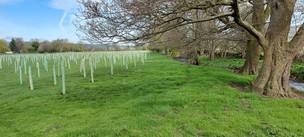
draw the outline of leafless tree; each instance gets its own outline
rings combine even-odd
[[[24,44],[23,38],[21,38],[17,37],[19,38],[14,38],[16,47],[18,51],[18,53],[26,53],[27,51],[27,50]]]
[[[294,36],[288,41],[292,17],[297,0],[269,0],[270,11],[269,14],[270,18],[266,31],[254,25],[261,23],[249,23],[245,21],[241,11],[241,6],[245,3],[251,2],[264,4],[264,0],[245,1],[231,0],[141,0],[118,0],[104,1],[80,0],[79,2],[82,6],[77,16],[78,18],[76,25],[86,38],[98,41],[121,41],[132,40],[144,42],[152,36],[163,33],[178,27],[218,19],[225,19],[233,22],[238,26],[245,30],[257,40],[257,42],[262,48],[264,55],[264,60],[261,71],[256,79],[252,84],[253,91],[263,94],[275,97],[291,97],[295,96],[288,85],[290,73],[290,67],[293,59],[304,46],[304,26],[302,22]],[[203,12],[205,16],[198,18],[192,18],[190,14],[197,11]],[[257,12],[264,12],[266,8],[262,7],[256,8]]]

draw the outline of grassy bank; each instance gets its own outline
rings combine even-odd
[[[236,58],[230,58],[232,59],[226,58],[217,58],[216,60],[212,61],[210,61],[206,58],[201,58],[200,60],[204,66],[210,66],[223,68],[232,71],[237,71],[241,69],[242,65],[243,65],[245,60],[244,59]],[[302,61],[294,61],[291,67],[291,79],[300,82],[304,82],[304,62]],[[262,60],[260,60],[260,67],[262,64]]]
[[[248,84],[254,77],[235,74],[225,69],[209,65],[207,61],[201,66],[192,66],[175,61],[170,58],[156,54],[151,54],[144,65],[130,66],[128,71],[124,67],[116,66],[114,75],[109,75],[111,69],[99,66],[95,72],[95,83],[90,83],[90,78],[83,78],[78,66],[74,64],[66,75],[67,94],[62,97],[60,85],[53,86],[52,72],[45,73],[41,78],[34,77],[35,91],[30,91],[26,81],[23,85],[19,85],[19,75],[15,74],[13,66],[7,67],[0,71],[0,136],[6,137],[15,136],[76,136],[140,136],[144,137],[151,136],[264,136],[304,136],[304,125],[302,121],[304,117],[304,102],[300,100],[286,99],[273,99],[250,93],[241,92],[231,86],[231,83]]]

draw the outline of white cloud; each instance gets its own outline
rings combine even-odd
[[[70,21],[73,17],[73,13],[75,8],[72,6],[66,6],[67,9],[63,9],[63,7],[60,8],[62,9],[56,8],[57,9],[61,11],[62,11],[62,19],[58,19],[58,26],[53,26],[55,25],[51,23],[49,27],[42,27],[38,28],[35,26],[29,26],[12,21],[8,18],[4,17],[0,14],[0,39],[5,39],[8,41],[10,41],[12,37],[21,37],[26,41],[27,41],[33,38],[36,38],[50,41],[59,38],[65,38],[69,39],[69,41],[73,42],[77,42],[78,38],[75,33],[75,28],[71,22],[70,24]],[[8,1],[0,0],[0,5],[3,4],[13,4],[18,1],[17,0],[11,1],[13,0]],[[18,0],[19,3],[22,0]],[[66,15],[63,14],[66,12]],[[8,3],[3,3],[6,2]],[[45,25],[40,25],[43,26]]]
[[[75,28],[73,25],[71,20],[73,19],[73,13],[77,7],[78,5],[77,0],[51,0],[49,4],[51,5],[49,6],[55,9],[62,10],[62,15],[60,19],[59,21],[58,19],[58,25],[61,31],[60,36],[61,34],[61,37],[67,36],[71,36],[71,34],[73,34],[75,35]],[[74,40],[77,37],[75,36]]]
[[[62,10],[66,10],[64,11],[72,9],[77,7],[77,1],[75,0],[52,0],[50,3],[51,7],[57,9]]]

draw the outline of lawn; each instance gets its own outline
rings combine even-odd
[[[162,55],[151,53],[144,64],[130,65],[128,70],[118,64],[114,69],[114,75],[110,75],[110,69],[100,65],[95,72],[95,83],[90,83],[90,77],[83,78],[79,70],[79,65],[72,64],[71,69],[66,72],[66,95],[61,95],[61,85],[53,86],[52,72],[42,71],[43,75],[39,78],[34,74],[34,91],[30,90],[25,80],[23,85],[19,85],[19,75],[14,73],[14,66],[5,66],[0,72],[0,137],[32,137],[41,136],[45,137],[64,136],[70,137],[129,136],[149,137],[162,136],[237,136],[304,136],[304,101],[293,99],[273,99],[252,93],[242,92],[230,85],[235,84],[248,84],[255,77],[236,74],[224,68],[211,65],[206,61],[200,66],[187,65]]]

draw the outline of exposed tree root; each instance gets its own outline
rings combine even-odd
[[[281,90],[277,91],[279,90],[269,89],[269,88],[265,90],[265,89],[258,87],[253,84],[252,83],[252,87],[251,88],[252,92],[258,93],[259,94],[268,96],[274,98],[287,98],[300,99],[304,99],[304,95],[301,95],[294,92],[290,89],[285,91],[286,90]]]
[[[280,90],[282,91],[276,91],[271,89],[267,89],[269,90],[266,90],[266,95],[274,98],[299,98],[297,94],[296,94],[292,91],[291,90],[285,91]]]

